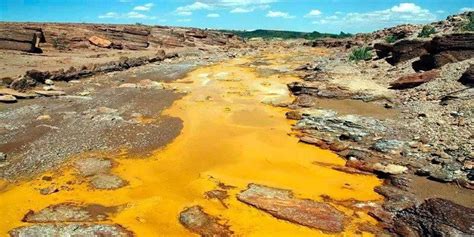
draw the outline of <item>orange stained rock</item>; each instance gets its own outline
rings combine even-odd
[[[298,139],[290,135],[291,125],[284,115],[287,110],[267,104],[292,101],[285,84],[299,79],[289,73],[282,73],[303,63],[292,59],[295,55],[273,53],[264,55],[268,63],[264,68],[283,72],[264,77],[260,77],[256,67],[248,65],[257,59],[250,56],[196,69],[181,80],[193,83],[174,83],[170,85],[180,91],[187,91],[188,95],[177,101],[164,113],[183,119],[184,128],[180,136],[163,149],[156,151],[150,158],[119,156],[115,158],[118,164],[111,172],[128,181],[129,185],[121,189],[105,191],[92,190],[84,179],[76,177],[73,170],[52,174],[54,185],[58,187],[65,185],[71,189],[44,196],[39,194],[38,188],[49,186],[51,182],[44,181],[39,178],[32,181],[0,185],[0,211],[3,217],[0,221],[0,231],[3,235],[11,229],[25,224],[20,221],[29,209],[38,210],[55,203],[68,202],[96,203],[106,206],[125,206],[107,222],[120,224],[140,236],[194,236],[178,222],[178,215],[186,207],[200,205],[208,213],[228,222],[232,231],[239,236],[326,236],[323,232],[276,219],[270,215],[238,201],[235,196],[251,182],[293,191],[297,197],[322,201],[321,195],[328,195],[337,200],[354,199],[365,201],[378,201],[382,198],[372,190],[382,183],[376,177],[343,173],[330,168],[314,165],[315,161],[344,166],[344,160],[332,153],[309,145],[298,143]],[[357,223],[377,223],[363,211],[355,211],[335,205],[340,210],[350,217],[350,222],[342,236],[355,236]],[[229,190],[226,209],[218,200],[205,199],[204,192],[217,188],[218,182],[237,187]],[[75,183],[67,185],[68,180]]]

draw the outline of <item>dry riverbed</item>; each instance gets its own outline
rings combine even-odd
[[[6,106],[2,110],[9,140],[1,145],[11,154],[22,154],[11,159],[9,165],[2,167],[3,180],[0,187],[1,209],[5,216],[0,222],[0,231],[13,236],[64,233],[89,235],[94,232],[103,234],[149,236],[158,234],[180,236],[196,234],[203,235],[227,235],[321,236],[334,234],[361,235],[382,233],[382,226],[367,213],[381,210],[382,197],[373,190],[382,181],[368,173],[347,172],[344,168],[345,161],[332,152],[299,142],[291,128],[291,122],[285,118],[286,108],[294,99],[289,93],[287,84],[299,80],[292,70],[310,59],[328,54],[326,50],[302,48],[288,53],[264,52],[200,67],[184,60],[169,64],[149,65],[125,72],[89,79],[76,87],[71,87],[67,94],[87,92],[80,96],[36,99]],[[160,73],[191,70],[179,79],[164,81]],[[21,180],[27,173],[31,179]],[[13,116],[18,116],[17,120],[9,120]]]

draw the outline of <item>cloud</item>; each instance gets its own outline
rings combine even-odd
[[[178,7],[175,11],[176,13],[185,11],[189,12],[203,10],[217,10],[224,9],[228,10],[232,13],[247,13],[252,12],[258,9],[267,9],[271,6],[268,4],[274,3],[279,1],[277,0],[201,0],[188,5]]]
[[[461,8],[460,11],[461,12],[467,12],[474,11],[474,8],[468,7],[463,7],[465,8]]]
[[[266,15],[266,17],[275,18],[283,18],[288,19],[293,18],[295,17],[288,14],[290,13],[278,11],[272,11],[270,10]]]
[[[119,14],[115,12],[108,12],[102,15],[100,15],[97,17],[101,19],[110,18],[118,18],[119,16]]]
[[[216,13],[211,13],[206,15],[208,16],[206,17],[211,18],[216,18],[220,17],[220,15]]]
[[[238,7],[233,9],[229,12],[232,13],[247,13],[252,12],[255,10],[251,8],[244,8]]]
[[[101,19],[108,19],[106,18],[115,19],[157,19],[157,17],[155,16],[149,16],[138,12],[132,11],[124,14],[120,14],[115,12],[108,12],[102,15],[99,15],[98,18]]]
[[[147,3],[147,4],[136,6],[132,9],[135,11],[148,11],[155,5],[152,3]]]
[[[182,12],[178,12],[175,14],[182,16],[189,16],[193,14],[191,11],[180,11]]]
[[[126,14],[125,15],[126,18],[141,19],[143,19],[150,18],[148,16],[134,11],[130,11],[132,12],[129,12]]]
[[[189,18],[184,18],[186,19],[179,19],[176,21],[181,22],[189,22],[193,20]]]
[[[431,22],[436,20],[436,15],[431,12],[427,9],[425,9],[413,3],[402,3],[387,9],[361,13],[357,12],[353,12],[329,16],[323,18],[313,22],[313,24],[321,24],[334,26],[336,28],[354,31],[348,26],[347,22],[351,22],[351,25],[356,25],[360,27],[375,29],[393,26],[406,23],[424,23]]]
[[[312,10],[307,14],[304,16],[309,18],[312,17],[316,17],[321,15],[322,13],[320,10],[314,9]]]
[[[176,12],[190,12],[198,10],[209,10],[213,9],[213,6],[198,1],[192,4],[184,6],[178,7],[176,10]]]

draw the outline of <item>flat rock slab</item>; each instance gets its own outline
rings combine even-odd
[[[256,184],[250,184],[246,190],[237,195],[239,201],[246,203],[266,212],[279,219],[286,220],[298,224],[328,232],[335,233],[342,232],[344,229],[345,219],[346,219],[343,213],[332,206],[328,204],[307,199],[299,199],[294,197],[292,191],[283,189],[274,188]]]
[[[44,96],[48,96],[46,97],[53,96],[62,96],[67,94],[63,91],[53,91],[39,90],[35,90],[34,92],[39,95]]]
[[[43,237],[50,236],[59,237],[82,236],[80,237],[91,236],[103,236],[126,237],[132,237],[133,233],[127,230],[120,225],[104,224],[39,224],[37,225],[25,226],[16,228],[10,231],[9,234],[12,237]]]
[[[15,103],[17,100],[15,96],[9,95],[0,95],[0,102],[7,103]]]
[[[95,158],[84,158],[86,159],[82,159],[75,161],[74,166],[77,170],[81,176],[91,176],[103,173],[108,173],[112,167],[112,161],[107,159]]]
[[[223,237],[228,236],[232,236],[233,232],[229,228],[229,226],[220,223],[221,220],[219,218],[212,216],[208,214],[203,211],[202,207],[198,206],[193,206],[183,210],[180,214],[179,219],[180,223],[187,229],[194,233],[198,234],[202,236],[218,236]]]
[[[404,76],[391,83],[390,85],[392,89],[403,89],[412,88],[435,79],[439,76],[440,72],[437,70],[426,71],[428,72],[411,74],[406,76]]]
[[[128,184],[127,183],[127,182],[118,176],[110,174],[99,174],[94,176],[93,176],[90,182],[92,187],[96,189],[104,189],[111,190],[120,188]]]
[[[11,95],[21,99],[24,98],[33,98],[38,96],[36,94],[32,94],[20,92],[12,89],[6,88],[2,89],[0,89],[0,95]]]
[[[42,223],[65,222],[88,222],[103,221],[108,219],[109,213],[112,213],[116,211],[116,207],[107,207],[100,205],[96,204],[82,205],[74,203],[62,203],[49,206],[37,212],[33,211],[28,212],[25,216],[22,221],[30,223]]]

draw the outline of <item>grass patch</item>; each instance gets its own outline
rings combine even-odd
[[[418,37],[423,38],[427,38],[431,36],[431,35],[436,33],[436,32],[434,27],[429,25],[425,25],[422,29],[422,30],[418,35]]]
[[[389,44],[396,42],[398,39],[398,37],[394,35],[389,35],[385,38],[385,42],[387,43],[391,43]]]
[[[366,61],[372,59],[373,56],[371,50],[366,46],[362,47],[360,47],[353,50],[349,57],[349,60],[354,61],[359,61],[363,60]]]

